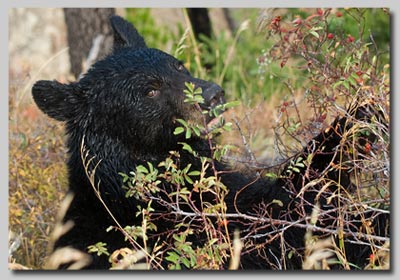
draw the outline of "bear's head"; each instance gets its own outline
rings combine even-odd
[[[143,39],[132,25],[120,17],[114,16],[110,18],[114,33],[114,45],[112,53],[102,60],[95,63],[79,81],[67,84],[62,84],[56,81],[38,81],[32,88],[33,98],[39,108],[50,117],[66,123],[67,133],[70,137],[70,141],[81,141],[83,136],[91,151],[101,158],[107,157],[106,153],[122,151],[111,151],[107,149],[108,145],[123,147],[132,154],[138,157],[168,151],[175,148],[180,136],[173,135],[174,130],[178,124],[175,119],[183,119],[194,122],[200,122],[204,116],[194,105],[185,102],[185,83],[191,83],[202,89],[203,109],[208,109],[224,102],[224,92],[221,87],[213,83],[192,77],[181,61],[157,49],[148,48]]]

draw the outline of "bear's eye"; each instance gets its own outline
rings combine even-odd
[[[179,64],[177,67],[177,70],[181,72],[185,70],[185,66],[184,68],[183,64]]]
[[[152,89],[154,90],[150,90],[147,94],[147,97],[152,97],[150,98],[158,96],[160,94],[160,90]]]
[[[184,72],[187,71],[183,63],[184,62],[179,61],[179,62],[175,64],[175,66],[176,70],[180,72]]]

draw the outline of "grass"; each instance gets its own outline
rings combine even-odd
[[[64,147],[63,130],[62,125],[50,121],[44,116],[31,104],[20,104],[18,108],[14,107],[12,96],[16,96],[19,89],[10,90],[10,112],[9,129],[10,140],[9,151],[10,155],[9,162],[9,217],[10,245],[13,249],[10,253],[10,262],[17,261],[31,268],[40,268],[46,255],[48,239],[53,227],[60,200],[64,195],[67,185],[65,160],[66,156]]]
[[[346,215],[350,211],[364,212],[364,207],[372,209],[383,203],[385,211],[389,211],[390,160],[389,135],[390,115],[389,16],[384,9],[338,9],[334,10],[292,9],[266,10],[260,17],[258,9],[236,9],[231,12],[239,24],[239,28],[232,36],[222,33],[206,43],[194,42],[187,20],[177,27],[177,34],[166,28],[154,28],[155,24],[149,9],[128,9],[127,16],[144,36],[149,46],[169,50],[184,62],[194,75],[219,82],[226,91],[228,100],[239,100],[241,105],[227,112],[224,116],[233,123],[233,131],[225,133],[220,141],[239,147],[228,156],[245,165],[251,165],[259,168],[278,163],[296,153],[317,133],[326,127],[335,117],[345,115],[345,109],[351,104],[358,106],[367,102],[381,112],[381,118],[368,121],[359,121],[343,138],[341,149],[343,160],[338,168],[350,168],[353,172],[352,180],[358,188],[354,193],[342,193],[342,201],[350,205],[355,205],[356,209],[344,209],[342,214]],[[67,186],[65,162],[66,156],[62,126],[42,115],[28,97],[32,80],[30,70],[16,75],[11,68],[9,95],[9,133],[10,137],[9,180],[9,263],[18,263],[35,270],[45,267],[47,252],[56,223],[56,217]],[[327,269],[332,256],[336,256],[345,270],[351,267],[342,251],[329,239],[315,239],[311,233],[307,237],[306,255],[303,264],[303,269]],[[194,252],[186,242],[184,233],[178,237],[177,250],[191,262],[191,256],[196,255],[202,257],[199,268],[217,268],[219,262],[209,256],[223,258],[225,254],[237,255],[243,245],[235,239],[233,248],[216,250],[212,242]],[[376,249],[369,265],[363,269],[388,269],[389,244],[379,247],[371,240],[371,246]],[[372,146],[358,144],[358,140],[369,130],[378,136]],[[172,254],[168,256],[176,269],[183,265]],[[203,66],[209,62],[214,66],[210,71]],[[131,256],[140,252],[124,252],[119,253]],[[366,156],[359,158],[360,151],[367,151]],[[233,257],[231,267],[238,267]],[[44,61],[43,67],[52,67]]]
[[[35,73],[30,70],[35,66],[28,65],[17,66],[13,69],[13,63],[9,70],[9,199],[9,264],[14,265],[19,263],[30,269],[39,269],[43,267],[47,255],[49,239],[54,227],[56,215],[61,201],[67,189],[66,166],[66,151],[64,147],[64,137],[63,124],[47,119],[34,104],[30,96],[31,86],[39,78],[43,71],[53,67],[60,56],[67,49],[62,49],[53,55],[39,67]],[[60,80],[66,80],[66,76]]]

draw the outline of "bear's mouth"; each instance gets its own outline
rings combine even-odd
[[[200,109],[208,113],[205,113],[206,122],[207,124],[207,128],[209,128],[213,126],[218,123],[221,118],[221,116],[225,110],[224,106],[225,102],[225,99],[223,94],[219,94],[214,96],[206,102],[204,103],[199,103]]]
[[[218,109],[223,107],[221,105],[225,104],[225,100],[224,96],[216,96],[214,97],[206,103],[199,103],[199,105],[201,109],[210,111],[214,109]]]

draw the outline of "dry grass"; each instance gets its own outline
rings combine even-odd
[[[66,161],[66,152],[64,147],[63,126],[50,120],[40,112],[32,102],[29,95],[30,89],[28,85],[30,82],[28,71],[15,76],[10,72],[9,109],[9,219],[10,242],[9,263],[17,262],[34,269],[42,267],[50,234],[54,226],[55,218],[58,209],[59,203],[64,195],[67,185],[65,159]]]

